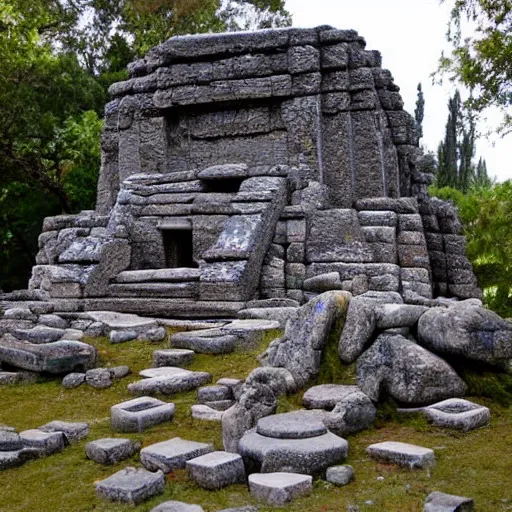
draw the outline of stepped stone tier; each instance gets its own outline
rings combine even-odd
[[[432,179],[430,160],[420,151],[414,119],[403,109],[403,102],[390,72],[382,68],[380,52],[365,50],[365,40],[355,32],[324,26],[312,29],[287,29],[172,38],[129,66],[130,79],[111,86],[112,99],[106,107],[96,211],[45,219],[40,247],[30,283],[31,295],[53,302],[58,311],[106,310],[170,317],[232,317],[256,300],[281,299],[282,305],[295,306],[307,302],[314,293],[337,288],[357,295],[368,291],[399,292],[406,303],[425,304],[437,296],[469,298],[481,295],[468,259],[457,213],[452,204],[428,197],[427,188]]]

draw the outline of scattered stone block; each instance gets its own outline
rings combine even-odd
[[[0,430],[0,452],[13,451],[21,450],[23,447],[23,443],[18,433],[14,431]]]
[[[142,468],[138,469],[132,467],[128,467],[95,484],[98,496],[111,501],[129,503],[134,505],[142,502],[162,492],[165,487],[165,475],[160,471],[153,473]]]
[[[225,411],[231,407],[236,403],[234,400],[217,400],[219,401],[214,401],[206,402],[205,401],[203,405],[205,405],[215,410],[220,411]]]
[[[153,354],[153,367],[160,367],[171,366],[180,367],[187,366],[192,363],[193,358],[195,353],[193,350],[183,349],[163,349],[161,350],[156,350]]]
[[[302,439],[313,438],[327,434],[327,429],[321,419],[317,414],[304,411],[299,413],[295,412],[273,415],[260,419],[257,424],[256,432],[262,436],[278,439]]]
[[[85,377],[86,383],[92,387],[98,389],[105,389],[113,385],[112,379],[112,375],[110,370],[105,368],[96,368],[86,372]]]
[[[154,444],[143,448],[140,453],[140,459],[143,465],[151,471],[161,470],[168,473],[176,469],[184,469],[188,460],[204,455],[213,451],[213,444],[190,441],[177,437],[172,439]]]
[[[76,388],[85,383],[86,379],[86,373],[70,373],[63,378],[62,382],[62,386],[67,389],[72,389]]]
[[[109,370],[111,374],[113,379],[116,380],[123,378],[129,375],[130,373],[130,369],[127,365],[124,365],[120,366],[109,368]]]
[[[243,381],[239,379],[227,378],[220,378],[216,383],[216,384],[221,386],[225,386],[231,389],[233,393],[233,398],[238,399],[241,393],[242,385],[243,385]]]
[[[354,471],[352,466],[346,465],[342,465],[340,466],[334,466],[327,469],[326,474],[326,481],[335,485],[340,486],[344,486],[349,484],[354,478]]]
[[[246,478],[244,464],[241,455],[220,451],[216,451],[187,461],[186,465],[190,478],[202,488],[210,490],[217,490],[230,485],[240,483],[244,483]]]
[[[312,477],[307,475],[292,473],[276,472],[278,473],[270,473],[262,474],[254,473],[249,476],[249,488],[251,493],[257,500],[273,506],[282,506],[292,501],[297,498],[311,494],[312,490]]]
[[[418,468],[423,469],[435,465],[435,455],[433,450],[415,445],[399,442],[388,441],[371,445],[367,448],[367,452],[373,458],[382,462],[391,463],[412,468]]]
[[[233,398],[233,394],[232,389],[226,386],[221,385],[217,384],[212,386],[203,387],[198,389],[198,403],[204,403],[214,401],[230,400]]]
[[[151,378],[146,378],[140,381],[129,384],[127,389],[133,394],[153,395],[156,394],[170,395],[186,391],[190,391],[210,382],[212,378],[211,374],[204,372],[194,372],[182,369],[176,369],[175,373],[167,371],[167,374]],[[162,370],[162,368],[155,368],[151,371]]]
[[[126,330],[124,331],[112,330],[109,335],[110,342],[114,344],[126,342],[136,340],[138,335],[136,331],[132,330]]]
[[[0,451],[0,470],[8,469],[20,466],[27,462],[31,460],[35,460],[41,456],[41,451],[35,448],[24,448],[19,450],[13,451]]]
[[[61,432],[65,437],[68,443],[72,444],[86,438],[90,432],[90,427],[88,423],[82,422],[68,422],[56,420],[43,425],[38,429],[44,432]]]
[[[193,419],[208,421],[214,421],[221,422],[223,415],[223,411],[219,411],[212,408],[203,404],[191,405],[191,411]]]
[[[115,438],[103,438],[87,443],[85,447],[86,456],[97,463],[106,465],[115,464],[131,457],[140,449],[140,443],[132,441],[131,439]]]
[[[172,403],[167,403],[151,397],[144,396],[115,405],[111,409],[111,426],[114,431],[123,432],[141,432],[152,426],[172,420],[174,415],[175,405]]]
[[[198,505],[190,504],[185,503],[176,501],[167,501],[150,510],[150,512],[204,512],[204,509]]]
[[[423,512],[474,512],[474,503],[473,499],[447,494],[435,491],[428,495],[425,502]]]
[[[423,408],[401,409],[397,410],[403,413],[422,412],[429,422],[437,426],[459,430],[465,432],[488,425],[490,420],[490,410],[486,407],[480,405],[464,399],[452,398]]]
[[[63,450],[65,446],[65,438],[63,432],[46,432],[36,429],[27,430],[20,433],[20,437],[25,447],[34,448],[38,450],[44,455],[49,455]]]
[[[211,354],[226,354],[234,351],[240,339],[236,335],[227,334],[219,329],[206,329],[206,330],[183,332],[173,334],[170,339],[171,343],[174,348],[179,348],[188,349],[198,353]]]
[[[168,335],[166,329],[163,327],[156,327],[146,331],[139,335],[138,339],[151,341],[152,342],[161,342],[166,340]]]

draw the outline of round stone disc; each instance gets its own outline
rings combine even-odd
[[[262,418],[258,422],[256,432],[263,436],[280,439],[300,439],[311,438],[323,435],[328,432],[318,413],[310,411],[299,411],[295,412],[274,415]]]

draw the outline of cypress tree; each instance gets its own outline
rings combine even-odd
[[[460,94],[457,90],[454,97],[449,99],[448,105],[449,113],[445,129],[445,136],[444,141],[439,145],[438,152],[439,165],[437,179],[439,187],[449,187],[458,188],[458,152],[457,137],[461,106]]]
[[[424,96],[421,83],[419,83],[417,87],[417,95],[416,108],[414,112],[416,124],[418,132],[419,139],[423,138],[423,124],[425,103]]]

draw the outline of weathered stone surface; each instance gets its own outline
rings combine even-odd
[[[324,384],[311,387],[303,394],[303,404],[309,409],[324,409],[329,411],[333,409],[338,403],[343,401],[346,397],[355,392],[360,391],[358,387],[354,385]]]
[[[348,450],[348,442],[330,432],[313,438],[299,439],[280,439],[263,436],[256,432],[250,431],[240,441],[239,445],[240,453],[249,467],[260,468],[260,471],[265,473],[277,471],[291,471],[303,474],[321,474],[329,466],[341,462],[346,458]]]
[[[140,448],[140,443],[132,441],[131,439],[115,438],[103,438],[87,443],[85,447],[86,457],[100,464],[108,465],[112,464],[116,464],[121,461],[132,457]]]
[[[129,503],[135,505],[144,501],[157,494],[163,492],[165,485],[165,476],[160,470],[155,473],[150,472],[142,468],[128,467],[120,471],[101,481],[96,483],[96,493],[101,497],[110,501],[115,501]]]
[[[306,384],[319,370],[321,354],[329,333],[337,318],[343,314],[347,307],[351,295],[342,291],[331,291],[320,295],[298,310],[296,316],[288,321],[283,338],[274,341],[260,358],[264,365],[268,366],[283,367],[290,371],[298,386]]]
[[[400,327],[411,327],[415,325],[421,317],[429,308],[425,306],[421,306],[402,304],[384,304],[384,305],[377,307],[375,311],[376,319],[376,325],[378,328],[385,329]]]
[[[322,274],[312,277],[308,279],[304,280],[303,286],[304,290],[321,293],[326,291],[335,290],[344,290],[343,284],[340,279],[340,276],[338,272],[329,272],[331,273]]]
[[[307,475],[284,472],[261,474],[254,473],[249,476],[249,488],[252,495],[258,500],[272,506],[282,506],[296,498],[309,495],[312,491],[312,477]]]
[[[85,377],[86,383],[93,387],[97,389],[103,389],[107,388],[111,386],[113,382],[112,381],[113,376],[110,370],[105,368],[96,368],[86,372]]]
[[[84,383],[86,379],[86,373],[70,373],[63,378],[62,383],[63,387],[67,389],[72,389],[78,387]]]
[[[194,442],[177,437],[172,439],[148,446],[142,449],[140,453],[140,459],[143,465],[151,471],[159,470],[168,473],[176,469],[184,469],[188,460],[196,458],[214,451],[213,444]]]
[[[220,411],[213,408],[207,405],[203,404],[197,404],[191,406],[191,413],[193,418],[198,420],[211,421],[221,422],[225,411]]]
[[[109,335],[110,342],[114,344],[127,342],[137,339],[137,332],[134,330],[112,330]]]
[[[71,372],[74,370],[87,369],[94,365],[96,358],[96,350],[91,346],[81,342],[61,340],[53,343],[41,344],[33,344],[17,340],[9,334],[5,334],[0,340],[0,362],[4,362],[16,367],[30,371],[39,372],[45,372],[55,374]]]
[[[278,328],[284,329],[287,322],[296,312],[297,307],[273,307],[261,308],[252,308],[241,310],[238,314],[239,319],[253,319],[266,320],[278,322]]]
[[[188,504],[183,502],[173,501],[167,501],[150,510],[150,512],[204,512],[204,510],[201,506],[192,504]]]
[[[206,329],[206,330],[177,333],[173,334],[170,339],[172,347],[179,348],[188,349],[198,353],[215,354],[224,354],[232,352],[236,347],[238,340],[236,336],[228,334],[220,329]]]
[[[63,432],[45,432],[35,429],[20,432],[20,437],[25,447],[34,448],[40,451],[42,455],[50,455],[64,449],[65,445],[65,438]]]
[[[186,391],[190,391],[210,382],[212,378],[211,374],[204,372],[193,372],[188,370],[176,369],[180,371],[170,373],[168,372],[159,376],[148,378],[132,383],[128,385],[128,391],[133,394],[140,395],[150,395],[159,394],[170,395]],[[152,371],[162,370],[166,368],[157,368]]]
[[[419,342],[428,349],[440,354],[462,356],[469,359],[492,364],[496,364],[512,358],[512,325],[491,311],[482,307],[479,300],[470,299],[465,301],[455,303],[447,308],[432,308],[421,317],[418,326]]]
[[[402,466],[410,467],[410,469],[417,468],[421,469],[430,467],[435,464],[435,455],[433,450],[410,444],[399,442],[394,442],[389,441],[371,445],[366,449],[370,456],[380,461],[388,463],[393,463]]]
[[[233,397],[233,392],[231,388],[216,384],[218,385],[204,387],[198,389],[198,402],[203,403],[212,401],[227,400],[231,400]]]
[[[340,466],[333,466],[328,468],[326,472],[326,481],[335,485],[340,486],[344,486],[349,484],[354,478],[354,471],[352,466],[346,465],[342,465]]]
[[[171,403],[166,403],[156,399],[146,396],[124,402],[111,407],[111,424],[112,430],[120,432],[141,432],[152,426],[171,421],[174,415],[175,406]]]
[[[21,450],[23,447],[23,443],[18,433],[10,431],[4,430],[0,430],[0,452],[7,452]]]
[[[327,429],[317,414],[310,414],[306,411],[295,412],[273,415],[260,419],[257,424],[256,432],[262,436],[280,439],[305,439],[318,437],[327,433]]]
[[[377,340],[357,361],[357,377],[359,388],[375,402],[377,402],[382,390],[386,390],[388,394],[398,401],[407,404],[430,404],[443,399],[455,397],[463,395],[466,389],[465,384],[445,361],[416,344],[399,335],[383,334]]]
[[[183,349],[161,349],[153,352],[153,367],[172,366],[187,366],[192,363],[193,358],[195,354],[193,350]]]
[[[490,410],[486,407],[477,404],[463,399],[456,398],[445,400],[427,407],[416,409],[399,409],[401,413],[422,412],[429,422],[437,426],[459,430],[465,432],[488,425],[490,420]]]
[[[36,459],[41,456],[41,450],[34,448],[24,448],[19,450],[13,451],[0,451],[0,470],[8,469],[20,466],[29,461]]]
[[[428,495],[425,501],[423,512],[474,512],[474,504],[473,499],[447,494],[435,491]]]
[[[187,461],[186,465],[190,478],[202,488],[210,490],[217,490],[230,485],[240,483],[245,483],[246,478],[244,465],[241,455],[219,451],[215,451]]]
[[[53,432],[59,432],[63,434],[67,442],[71,444],[79,441],[85,438],[89,435],[90,429],[89,424],[84,422],[69,422],[57,420],[54,420],[40,427],[39,430],[50,433]]]
[[[41,325],[39,325],[31,329],[26,330],[22,329],[18,329],[13,332],[14,336],[20,340],[25,341],[36,344],[40,344],[51,343],[57,341],[63,337],[65,333],[65,330],[48,327]]]

